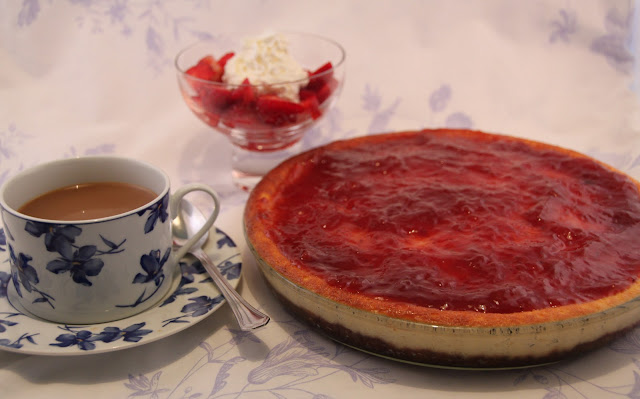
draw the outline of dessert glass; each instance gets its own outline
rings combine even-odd
[[[346,53],[341,45],[330,39],[311,34],[299,33],[282,33],[288,42],[290,55],[310,74],[330,61],[332,67],[315,74],[308,79],[274,82],[268,84],[231,84],[201,79],[187,73],[188,69],[197,64],[199,60],[208,55],[220,57],[227,53],[240,51],[248,35],[242,34],[222,35],[213,40],[201,41],[191,45],[179,52],[175,59],[179,89],[189,109],[202,121],[227,137],[232,145],[232,180],[237,187],[249,191],[270,170],[285,159],[296,154],[302,150],[301,140],[305,133],[335,105],[344,83]],[[319,83],[329,83],[329,89],[317,97],[318,103],[313,109],[290,113],[281,112],[264,116],[263,110],[257,102],[260,93],[275,93],[281,87],[294,84],[302,84],[302,90]]]

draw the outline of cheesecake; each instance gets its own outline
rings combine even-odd
[[[456,367],[513,367],[546,363],[594,348],[634,327],[640,316],[640,245],[640,195],[638,182],[611,167],[578,152],[526,139],[471,130],[438,129],[380,134],[337,141],[290,158],[268,173],[251,192],[244,213],[245,236],[259,267],[273,291],[288,310],[337,341],[374,354],[408,362]]]

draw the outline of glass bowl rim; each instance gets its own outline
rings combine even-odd
[[[214,39],[206,39],[193,42],[180,50],[174,58],[174,67],[180,76],[192,81],[215,86],[235,88],[248,86],[242,83],[238,84],[211,81],[186,74],[186,69],[179,66],[179,59],[188,51],[199,45],[206,43],[214,43]],[[272,33],[277,34],[292,35],[296,36],[309,37],[319,39],[336,47],[339,51],[340,57],[336,64],[331,63],[333,67],[316,75],[313,78],[328,76],[343,66],[346,61],[346,51],[342,45],[333,39],[323,36],[311,33],[292,31],[272,31]],[[286,85],[306,82],[309,78],[302,78],[293,80],[283,81],[267,84],[263,83],[259,84],[249,84],[248,87],[271,87],[281,85]],[[249,37],[246,33],[232,32],[232,33],[223,35],[227,37],[237,37],[244,38]]]

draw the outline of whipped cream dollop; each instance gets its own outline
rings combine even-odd
[[[260,94],[271,93],[295,102],[299,102],[299,90],[308,83],[308,74],[289,52],[289,43],[284,35],[272,32],[266,32],[258,36],[245,39],[243,47],[226,63],[225,70],[222,80],[230,84],[240,84],[247,78],[252,85],[265,85],[258,90]],[[294,82],[285,84],[276,84],[280,82]]]

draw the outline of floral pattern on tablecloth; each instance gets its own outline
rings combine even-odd
[[[220,194],[223,214],[246,201],[246,193],[238,193],[226,178],[229,170],[223,170],[226,144],[203,125],[187,124],[185,105],[180,103],[171,61],[177,49],[197,39],[213,37],[222,22],[226,28],[250,21],[260,29],[280,22],[284,28],[332,33],[347,46],[347,82],[337,106],[303,138],[303,147],[312,148],[338,139],[403,129],[409,119],[411,128],[468,128],[486,130],[518,127],[526,135],[549,131],[553,140],[570,128],[556,122],[574,107],[557,108],[558,119],[527,119],[555,95],[553,84],[543,90],[527,86],[537,95],[512,107],[514,101],[527,97],[530,91],[508,85],[516,78],[526,84],[530,75],[507,76],[486,86],[464,76],[438,52],[440,42],[452,44],[446,56],[463,55],[474,38],[437,24],[439,18],[458,22],[444,13],[460,13],[471,32],[487,33],[508,51],[519,40],[538,53],[522,54],[522,62],[534,63],[541,57],[550,62],[549,80],[561,75],[569,53],[583,60],[575,72],[594,67],[608,83],[634,79],[636,0],[541,2],[489,2],[486,14],[484,1],[466,4],[478,8],[466,16],[448,2],[329,2],[330,11],[307,18],[298,12],[312,3],[265,0],[226,3],[213,0],[60,0],[21,0],[0,5],[6,27],[0,50],[16,71],[0,84],[15,100],[11,85],[27,89],[35,83],[42,84],[39,94],[51,92],[48,84],[69,76],[54,68],[57,62],[75,73],[73,66],[54,56],[39,57],[35,50],[51,47],[68,58],[77,49],[103,48],[107,54],[124,53],[126,60],[112,69],[133,67],[133,80],[116,80],[130,83],[132,113],[128,96],[117,97],[125,106],[99,102],[86,119],[61,105],[79,93],[61,91],[50,115],[46,109],[2,113],[10,104],[0,101],[0,156],[0,184],[15,173],[49,159],[98,154],[127,154],[165,163],[174,183],[200,181],[213,185]],[[481,373],[410,366],[370,356],[326,339],[299,322],[278,313],[266,329],[248,334],[230,326],[206,332],[202,326],[141,348],[132,358],[124,351],[86,361],[87,369],[102,368],[109,377],[102,378],[80,368],[75,379],[58,372],[78,363],[76,359],[59,359],[48,369],[46,360],[0,352],[0,378],[10,397],[35,396],[177,398],[259,398],[428,397],[518,398],[563,399],[640,398],[640,330],[635,330],[599,350],[575,360],[531,369]],[[631,174],[640,174],[640,148],[635,143],[625,146],[586,146],[583,152]],[[391,74],[411,62],[385,59],[389,45],[383,39],[404,34],[428,56],[421,69],[406,68],[410,76]],[[167,106],[149,111],[143,108],[134,88],[150,89],[169,81],[167,92],[155,92],[143,101]],[[601,107],[588,110],[596,116],[614,114],[622,100],[606,92]],[[635,125],[621,125],[606,131],[608,144],[633,135]],[[191,352],[172,358],[175,343],[195,339],[204,336]],[[19,53],[17,45],[30,35],[39,40],[46,36],[43,47]],[[536,37],[525,36],[518,25],[524,20],[519,10],[530,12]],[[380,29],[371,30],[359,22],[381,13],[389,18]],[[117,332],[132,339],[142,337],[147,326],[133,325]],[[0,332],[16,327],[17,313],[0,315]],[[203,313],[212,300],[191,300],[188,315]],[[78,345],[78,330],[62,331],[60,344]],[[31,345],[39,338],[35,332],[3,345]],[[5,297],[10,277],[0,274],[0,297]],[[110,83],[100,86],[106,99],[124,87],[111,88]],[[169,157],[161,149],[168,143],[182,151]],[[598,101],[599,93],[587,92],[588,97],[576,107]],[[55,41],[57,34],[79,39],[68,43]],[[174,96],[176,103],[158,101],[159,94]],[[0,229],[0,253],[7,253],[4,235]],[[480,51],[463,59],[472,66]],[[473,30],[485,20],[495,25]],[[191,294],[188,285],[174,295]],[[19,97],[25,110],[33,103]],[[139,110],[147,119],[134,119]],[[109,340],[111,329],[99,337]],[[105,74],[106,81],[121,73]],[[497,64],[511,60],[496,57]],[[67,128],[78,128],[66,136]],[[348,393],[336,393],[336,386]]]
[[[372,389],[378,385],[391,384],[395,382],[392,372],[388,367],[373,366],[369,365],[370,356],[321,337],[293,320],[278,320],[277,323],[286,327],[290,335],[284,340],[271,348],[262,361],[256,363],[237,355],[236,347],[241,346],[251,347],[262,344],[259,333],[245,332],[228,328],[230,338],[220,343],[202,342],[199,346],[200,357],[180,379],[164,377],[162,370],[148,375],[131,373],[124,385],[129,391],[130,396],[148,396],[158,398],[182,397],[191,398],[222,398],[227,397],[244,398],[255,397],[294,398],[307,397],[311,399],[331,399],[317,387],[331,377],[341,375],[353,384]],[[199,391],[194,388],[192,380],[197,379],[202,375],[208,375],[206,391]]]

